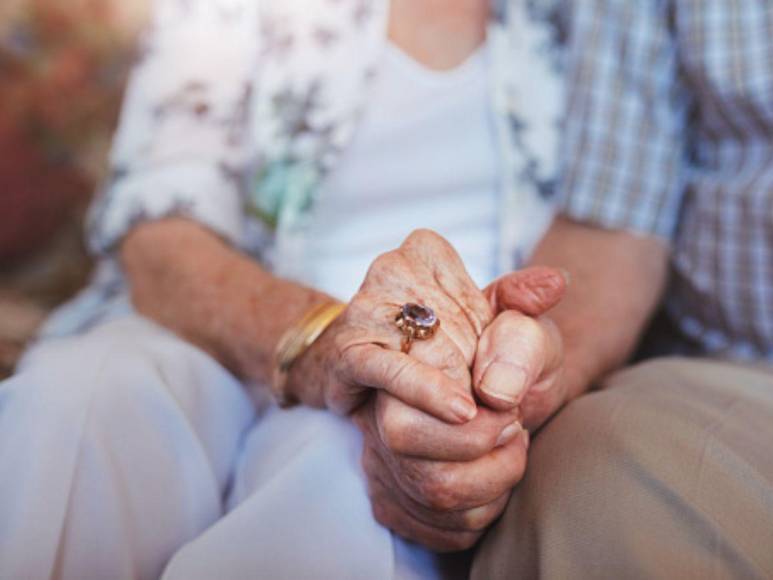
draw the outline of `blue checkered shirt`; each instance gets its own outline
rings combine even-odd
[[[569,106],[563,154],[564,178],[559,190],[560,210],[570,218],[607,228],[624,229],[665,238],[672,246],[672,275],[664,309],[682,337],[703,353],[722,357],[773,360],[773,0],[572,0],[567,7]]]

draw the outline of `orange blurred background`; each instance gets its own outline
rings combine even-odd
[[[2,0],[0,7],[0,377],[10,373],[20,353],[49,309],[75,293],[87,278],[90,265],[83,246],[82,220],[90,197],[105,174],[110,138],[117,119],[122,92],[130,69],[137,37],[145,22],[149,0]]]

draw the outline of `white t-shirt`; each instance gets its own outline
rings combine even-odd
[[[437,71],[426,68],[393,45],[389,43],[377,78],[374,82],[358,130],[339,163],[323,183],[314,206],[309,247],[309,277],[305,282],[344,300],[349,299],[357,290],[373,260],[381,253],[395,248],[416,228],[431,228],[451,242],[460,254],[472,277],[481,286],[491,281],[496,269],[498,194],[501,188],[488,82],[488,52],[485,45],[459,66],[449,71]]]

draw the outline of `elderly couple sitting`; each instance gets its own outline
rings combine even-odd
[[[95,202],[89,228],[90,247],[103,258],[90,287],[54,314],[13,377],[0,386],[0,578],[434,578],[749,577],[773,576],[773,83],[773,11],[767,1],[585,0],[158,0],[130,85],[112,156],[113,176]]]

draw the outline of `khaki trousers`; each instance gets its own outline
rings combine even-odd
[[[504,516],[485,538],[473,562],[473,580],[508,578],[773,578],[773,369],[701,360],[670,358],[650,361],[613,375],[600,390],[570,404],[534,438],[526,476],[513,495]]]

